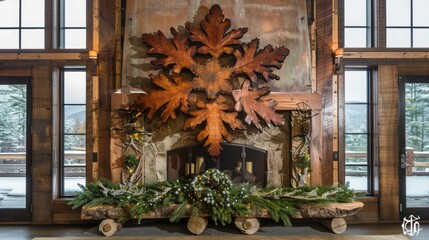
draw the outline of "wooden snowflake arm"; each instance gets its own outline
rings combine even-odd
[[[242,89],[233,91],[233,96],[236,102],[235,109],[237,111],[243,111],[247,114],[245,120],[249,124],[253,123],[258,129],[262,130],[262,127],[260,123],[260,119],[261,117],[270,128],[271,122],[275,125],[280,125],[284,124],[284,120],[281,114],[276,113],[274,107],[278,104],[273,100],[260,100],[260,97],[265,95],[269,93],[269,88],[264,88],[249,90],[250,84],[247,80],[243,84]]]
[[[205,105],[206,108],[204,109],[191,112],[190,115],[195,116],[194,118],[187,119],[184,125],[184,129],[193,128],[197,125],[205,121],[206,123],[205,128],[198,134],[197,139],[198,141],[202,141],[206,139],[204,146],[208,147],[208,151],[210,155],[214,156],[218,156],[222,150],[221,143],[225,140],[232,141],[232,136],[225,127],[224,122],[229,124],[232,129],[244,129],[244,126],[239,119],[236,118],[237,114],[236,112],[231,113],[223,112],[227,106],[220,104],[216,102],[212,102]]]
[[[152,82],[156,85],[160,87],[160,89],[156,89],[149,91],[149,95],[142,95],[136,102],[134,106],[142,111],[149,110],[147,116],[150,120],[158,110],[165,105],[165,108],[161,114],[161,118],[162,122],[166,122],[169,118],[176,119],[176,109],[180,107],[182,111],[186,112],[188,107],[188,101],[189,95],[193,88],[193,83],[189,81],[184,80],[178,76],[174,76],[174,82],[170,80],[162,74],[156,75],[150,75]]]
[[[232,72],[230,68],[222,67],[218,61],[212,59],[207,61],[205,65],[196,66],[195,71],[196,77],[194,81],[196,88],[200,89],[205,91],[208,98],[212,99],[216,98],[220,91],[225,92],[232,92],[232,87],[230,83],[230,76]]]
[[[284,47],[274,48],[270,45],[268,45],[262,50],[258,51],[259,39],[253,39],[250,43],[246,44],[242,44],[242,50],[236,49],[233,53],[236,59],[236,62],[233,68],[235,74],[245,73],[249,77],[252,82],[257,82],[257,77],[256,73],[260,73],[267,82],[273,79],[279,79],[279,77],[272,73],[274,67],[280,69],[284,60],[289,54],[289,49]]]
[[[183,68],[191,69],[196,64],[193,58],[196,52],[196,47],[192,46],[188,47],[187,43],[188,37],[187,33],[181,36],[174,28],[170,28],[173,38],[171,39],[167,38],[161,31],[151,34],[143,34],[142,37],[143,43],[144,43],[150,46],[150,48],[147,52],[150,54],[161,54],[159,55],[154,55],[156,59],[151,62],[154,65],[161,65],[164,67],[171,65],[173,65],[173,72],[179,74]]]
[[[230,28],[231,24],[230,19],[224,17],[222,10],[219,5],[215,5],[211,7],[211,8],[209,13],[204,20],[200,22],[200,27],[193,26],[189,23],[186,24],[186,28],[190,31],[191,35],[189,39],[194,42],[200,42],[204,45],[198,48],[198,52],[204,54],[211,54],[214,58],[218,58],[222,53],[232,54],[233,49],[230,45],[239,45],[241,42],[238,40],[247,32],[247,28],[240,28],[236,30],[234,29],[227,33],[225,32]]]

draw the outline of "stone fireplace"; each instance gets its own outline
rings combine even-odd
[[[236,181],[254,181],[260,185],[289,186],[291,177],[294,173],[291,169],[293,141],[291,110],[298,110],[297,103],[305,103],[312,109],[320,110],[320,95],[310,93],[311,79],[311,65],[310,48],[305,2],[289,0],[273,4],[267,3],[253,4],[240,1],[219,3],[225,11],[225,17],[231,18],[232,22],[251,29],[242,41],[250,41],[254,38],[259,38],[261,46],[271,43],[275,46],[284,46],[292,50],[282,69],[272,71],[280,77],[280,81],[272,81],[267,84],[276,93],[260,98],[275,99],[278,103],[276,109],[285,119],[285,125],[275,127],[258,129],[252,125],[245,124],[247,129],[243,130],[228,130],[234,138],[230,143],[223,142],[221,154],[215,159],[208,154],[206,148],[195,138],[201,130],[201,125],[193,129],[182,130],[186,119],[184,114],[178,114],[176,119],[160,124],[160,119],[156,117],[144,122],[144,130],[149,133],[144,143],[143,166],[143,182],[147,183],[171,179],[190,174],[202,168],[214,167],[228,171],[235,177]],[[213,2],[192,3],[190,8],[184,1],[152,1],[127,1],[127,13],[129,24],[126,24],[124,50],[123,86],[145,89],[151,84],[148,75],[155,72],[148,66],[150,61],[145,54],[146,49],[141,44],[140,34],[158,31],[167,32],[170,27],[191,20],[199,22]],[[116,167],[120,154],[112,155],[112,169]],[[159,19],[155,22],[147,19]],[[256,161],[252,156],[258,156]]]
[[[257,184],[262,186],[266,185],[267,161],[267,151],[243,144],[223,143],[222,146],[223,150],[220,155],[216,157],[212,157],[208,154],[203,145],[198,145],[180,148],[167,151],[167,180],[173,180],[183,176],[192,176],[193,174],[197,174],[211,168],[215,168],[227,173],[235,183],[248,183]]]
[[[145,130],[152,134],[150,141],[146,142],[144,147],[145,181],[150,182],[160,180],[175,179],[181,176],[197,172],[197,165],[203,163],[205,170],[212,167],[228,171],[235,177],[236,181],[249,182],[254,182],[261,185],[288,186],[289,182],[291,151],[291,140],[290,121],[286,121],[285,125],[278,127],[264,128],[262,132],[253,127],[243,130],[239,130],[231,131],[235,139],[230,143],[226,142],[222,143],[223,150],[218,158],[210,157],[205,147],[195,139],[199,129],[188,131],[180,130],[185,117],[179,117],[174,121],[170,121],[167,125],[157,126],[157,120],[149,121],[145,121]],[[290,119],[290,111],[283,111],[282,114],[286,120]],[[247,174],[251,169],[252,175]],[[202,157],[204,161],[197,160]],[[187,165],[190,170],[185,170]],[[199,165],[198,169],[202,169]]]

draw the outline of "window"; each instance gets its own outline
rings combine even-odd
[[[61,168],[60,191],[60,196],[72,196],[75,192],[80,190],[77,185],[77,182],[85,186],[86,158],[86,73],[86,69],[63,69],[61,72],[61,131],[60,147],[61,151],[60,164]]]
[[[371,47],[371,12],[370,1],[366,0],[344,0],[344,47],[349,48],[362,48]]]
[[[44,0],[9,0],[7,1],[0,1],[0,49],[45,49],[45,7]]]
[[[386,0],[386,47],[395,48],[425,48],[429,47],[429,24],[429,18],[427,14],[427,9],[429,9],[429,1],[425,0]]]
[[[61,0],[61,18],[60,43],[60,47],[66,49],[86,49],[86,0]]]
[[[372,110],[371,103],[372,96],[371,91],[372,75],[372,71],[366,68],[357,68],[355,69],[346,69],[344,73],[345,99],[345,182],[354,190],[368,193],[372,193],[372,176],[372,156],[371,152],[372,148]]]
[[[51,49],[55,48],[68,49],[86,49],[87,27],[87,0],[0,0],[0,49]],[[46,9],[53,9],[53,14],[46,14]],[[50,41],[46,42],[45,39],[53,39],[53,46],[50,46]],[[45,31],[48,29],[52,29],[52,31]],[[52,22],[50,16],[53,16]]]

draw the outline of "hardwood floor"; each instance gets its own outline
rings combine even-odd
[[[90,237],[103,236],[98,231],[98,226],[95,224],[82,224],[78,225],[0,225],[0,239],[17,240],[26,240],[38,237],[62,237],[62,238],[83,236]],[[160,237],[169,235],[174,236],[183,236],[190,235],[186,228],[186,222],[181,222],[173,224],[166,221],[157,221],[153,222],[146,222],[140,225],[132,224],[127,224],[121,231],[117,233],[117,237],[124,236],[158,236]],[[293,228],[287,228],[279,224],[269,221],[265,221],[261,223],[261,229],[255,234],[266,235],[301,235],[305,240],[305,235],[326,235],[333,234],[317,223],[315,222],[304,222],[294,223]],[[402,234],[401,223],[374,223],[372,224],[349,224],[347,231],[342,235],[394,235]],[[233,226],[215,226],[212,222],[203,234],[206,235],[217,235],[242,234]],[[412,239],[420,240],[429,239],[429,223],[421,224],[422,230],[417,237],[413,237]]]

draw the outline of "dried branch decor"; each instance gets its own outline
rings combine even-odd
[[[274,108],[277,103],[272,100],[261,100],[260,97],[269,94],[269,87],[258,87],[274,79],[279,80],[278,76],[273,73],[273,68],[280,68],[289,51],[287,48],[268,45],[259,50],[259,39],[254,39],[249,43],[242,43],[240,40],[247,31],[247,27],[229,30],[231,23],[229,19],[225,18],[219,5],[213,5],[203,21],[197,26],[186,22],[186,30],[180,32],[171,27],[172,38],[168,38],[160,31],[150,34],[142,34],[142,41],[149,46],[147,53],[155,59],[151,62],[154,66],[164,70],[155,75],[149,75],[154,86],[147,95],[141,96],[134,106],[141,111],[147,111],[146,115],[150,120],[156,112],[160,112],[162,124],[171,119],[175,120],[178,109],[191,117],[184,123],[183,129],[193,128],[205,122],[205,127],[197,136],[198,141],[205,141],[205,145],[212,156],[218,156],[222,148],[221,144],[224,140],[232,141],[232,137],[227,126],[231,129],[246,129],[238,112],[244,111],[247,124],[253,123],[258,129],[262,129],[262,120],[268,125],[280,125],[284,123],[282,116],[276,113]]]

